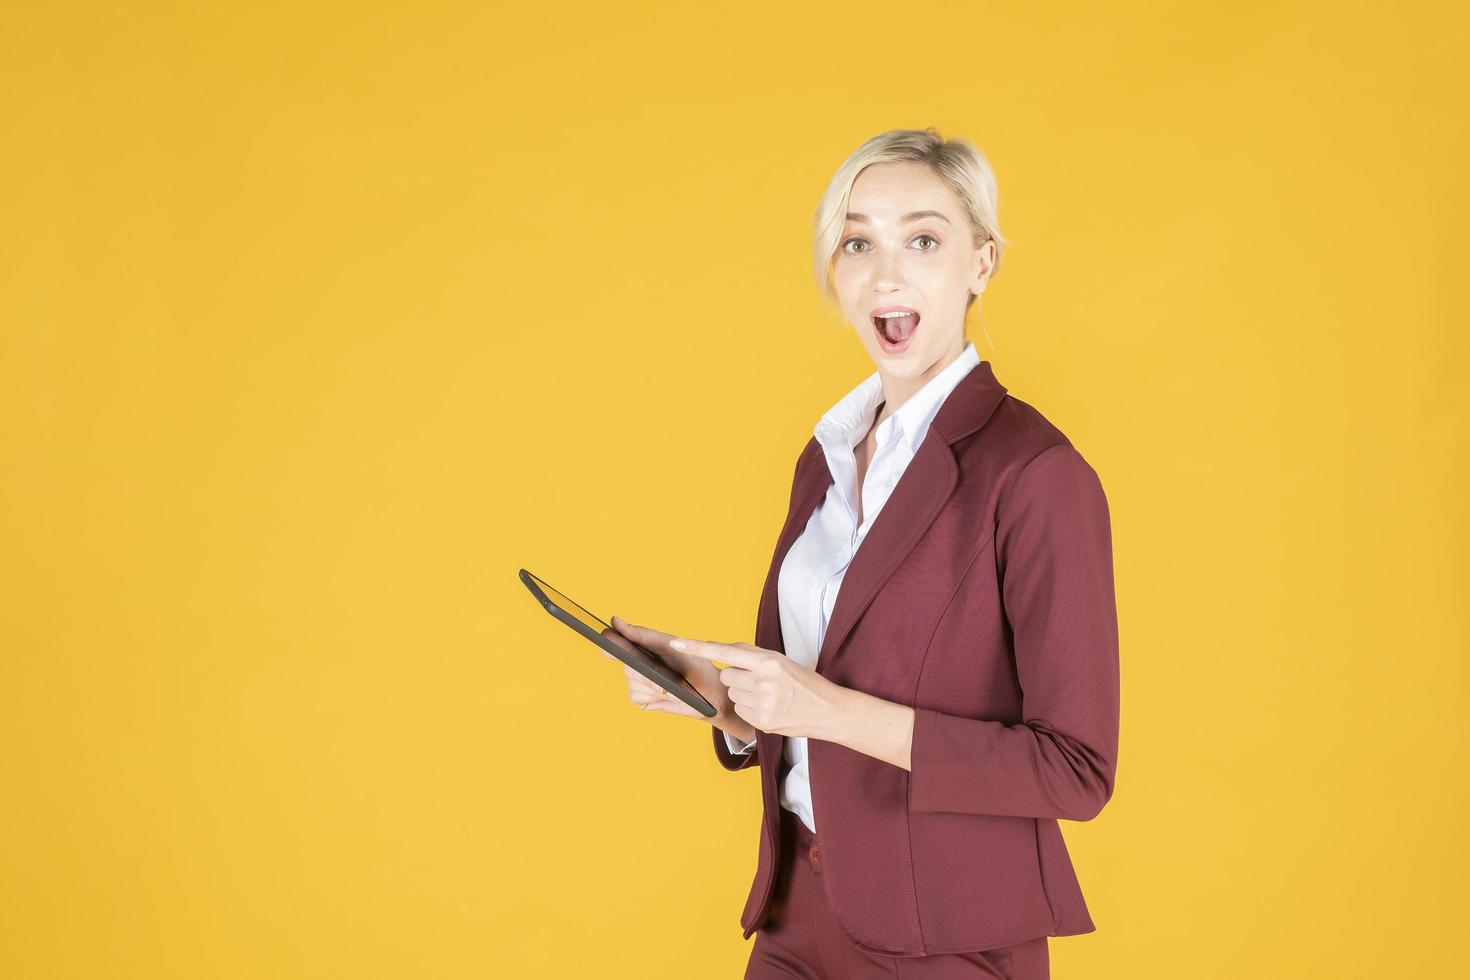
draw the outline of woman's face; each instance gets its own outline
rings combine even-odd
[[[897,381],[926,379],[960,354],[965,344],[964,317],[969,294],[982,292],[994,262],[995,244],[991,240],[976,248],[973,231],[954,192],[923,163],[871,164],[854,180],[831,280],[846,319],[853,325],[882,376]],[[906,314],[887,320],[888,334],[903,338],[894,343],[886,339],[884,321],[875,315],[894,311]]]

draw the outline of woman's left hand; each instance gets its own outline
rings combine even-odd
[[[763,732],[830,740],[839,727],[838,720],[848,689],[834,683],[776,651],[767,650],[747,643],[730,644],[680,637],[671,640],[670,645],[686,654],[729,665],[719,671],[718,678],[726,686],[735,714]]]

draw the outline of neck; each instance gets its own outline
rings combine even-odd
[[[951,364],[955,362],[963,352],[968,341],[962,333],[957,343],[947,350],[920,375],[909,378],[891,378],[886,375],[881,375],[881,382],[884,395],[884,402],[874,422],[875,427],[895,412],[914,394]]]

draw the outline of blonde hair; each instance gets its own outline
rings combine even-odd
[[[997,188],[993,169],[980,149],[962,138],[944,139],[934,126],[923,130],[903,129],[882,132],[859,145],[836,171],[819,203],[814,216],[813,250],[815,276],[823,298],[835,305],[836,297],[830,280],[852,187],[860,172],[877,163],[919,162],[926,165],[957,194],[972,228],[976,248],[988,240],[995,241],[996,253],[991,276],[998,270],[1007,242],[999,233],[997,214]],[[966,317],[979,295],[970,293],[966,306]]]

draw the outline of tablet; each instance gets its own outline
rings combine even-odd
[[[714,717],[718,712],[680,673],[653,652],[631,641],[610,624],[603,621],[535,575],[521,567],[518,576],[532,594],[551,615],[620,661],[707,717]],[[614,640],[602,634],[603,627],[618,639]]]

